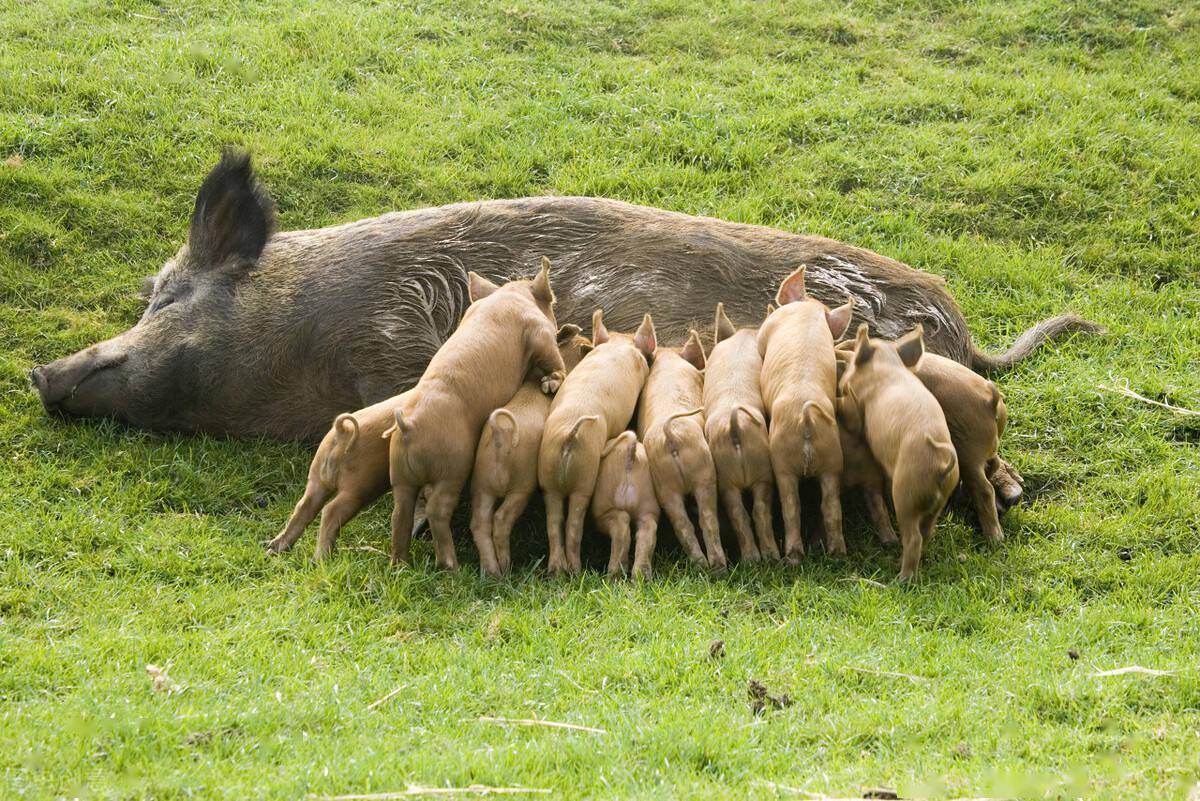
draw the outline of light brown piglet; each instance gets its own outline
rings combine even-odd
[[[628,427],[649,369],[648,361],[655,351],[656,341],[653,321],[648,313],[634,335],[611,333],[604,327],[601,309],[593,314],[593,347],[566,379],[551,405],[544,430],[538,457],[538,482],[543,491],[546,509],[549,552],[548,569],[552,575],[567,573],[577,574],[582,568],[580,554],[585,517],[595,485],[604,445]],[[563,501],[567,503],[565,543]]]
[[[546,419],[552,400],[541,390],[540,381],[526,381],[506,405],[490,414],[479,441],[471,480],[472,496],[471,530],[477,544],[490,541],[494,549],[499,573],[507,573],[511,565],[510,539],[513,526],[524,510],[537,486],[537,457]],[[591,348],[588,340],[580,335],[579,327],[568,323],[558,330],[558,344],[568,374],[580,360],[585,346]]]
[[[835,555],[845,554],[840,496],[840,475],[843,465],[836,413],[836,364],[833,341],[842,335],[852,316],[851,302],[831,311],[820,302],[806,296],[804,287],[805,267],[801,266],[782,282],[776,296],[777,307],[759,329],[757,341],[763,364],[760,376],[760,388],[769,419],[769,449],[783,513],[785,529],[785,560],[796,564],[804,553],[801,525],[799,482],[805,478],[819,478],[826,551]]]
[[[714,327],[714,345],[707,359],[704,379],[705,435],[714,461],[720,494],[738,541],[741,560],[755,561],[762,557],[779,559],[779,551],[775,541],[771,509],[774,490],[765,412],[759,385],[762,363],[757,344],[757,328],[736,329],[726,315],[723,303],[718,303]],[[745,491],[753,492],[753,529],[743,501]]]
[[[633,431],[625,431],[605,445],[591,503],[591,510],[598,527],[608,535],[611,541],[608,574],[614,578],[629,570],[629,551],[631,539],[631,527],[636,527],[635,546],[632,576],[645,579],[650,577],[660,509],[655,493],[646,450]]]
[[[916,575],[924,542],[931,536],[937,519],[959,479],[958,461],[941,405],[911,370],[924,353],[920,326],[894,343],[869,339],[865,323],[858,328],[853,359],[847,364],[840,384],[842,417],[851,432],[863,436],[871,452],[891,482],[893,503],[899,524],[902,553],[900,581],[908,581]]]
[[[976,509],[985,538],[992,544],[1002,542],[1004,537],[999,518],[992,477],[1007,470],[997,453],[999,442],[1007,424],[1007,410],[1002,394],[996,385],[964,365],[936,354],[926,352],[912,370],[937,400],[943,411],[959,462],[960,477]],[[852,358],[854,341],[838,343],[839,357]]]
[[[319,446],[310,467],[304,493],[282,531],[268,545],[269,552],[280,553],[289,550],[320,510],[321,519],[315,558],[322,559],[330,553],[340,529],[365,506],[384,494],[388,488],[388,444],[380,435],[394,424],[393,409],[402,395],[364,408],[358,411],[339,415]]]
[[[468,276],[471,304],[458,327],[437,352],[417,385],[394,404],[394,426],[389,432],[389,464],[394,503],[392,522],[392,563],[408,563],[415,505],[419,491],[428,486],[425,511],[433,537],[438,567],[454,570],[458,566],[450,525],[451,516],[473,466],[480,433],[490,413],[511,399],[528,374],[539,380],[542,392],[555,393],[565,376],[564,363],[558,347],[548,260],[543,259],[541,270],[534,279],[513,281],[500,287],[473,273]],[[486,573],[497,574],[500,568],[490,539],[478,542],[481,567]]]
[[[718,572],[727,568],[727,559],[721,543],[717,507],[717,482],[715,466],[704,433],[703,385],[704,353],[698,334],[693,330],[682,348],[658,348],[639,403],[637,434],[645,446],[657,497],[688,557],[695,563],[705,564]],[[684,503],[689,494],[695,498],[704,546],[702,551]]]
[[[985,538],[992,544],[999,544],[1004,538],[998,515],[995,491],[989,476],[1003,469],[997,453],[999,442],[1007,423],[1007,411],[1002,394],[994,383],[955,361],[926,351],[914,368],[914,372],[939,402],[944,412],[958,459],[961,479],[974,503]]]

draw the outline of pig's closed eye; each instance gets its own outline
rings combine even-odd
[[[174,297],[166,297],[157,300],[152,304],[151,313],[156,313],[176,302]]]

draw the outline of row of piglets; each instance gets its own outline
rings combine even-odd
[[[611,538],[610,575],[628,573],[630,544],[636,542],[632,572],[649,577],[660,511],[665,511],[689,559],[719,572],[727,566],[718,524],[717,497],[723,500],[743,561],[780,557],[771,521],[774,489],[779,488],[785,530],[783,556],[791,563],[802,558],[799,482],[810,478],[819,480],[826,552],[843,554],[841,492],[861,487],[881,540],[896,542],[883,492],[890,486],[903,546],[901,579],[914,576],[923,544],[961,474],[976,503],[988,540],[1002,539],[987,471],[996,461],[996,446],[1006,415],[996,386],[955,362],[923,352],[919,328],[895,344],[868,339],[864,325],[855,340],[834,346],[849,324],[851,305],[832,310],[805,295],[803,267],[784,280],[761,328],[736,330],[718,305],[712,353],[707,357],[695,331],[680,348],[658,347],[649,314],[634,334],[608,332],[598,309],[589,342],[574,325],[555,330],[547,262],[537,278],[496,287],[474,275],[470,282],[472,306],[415,388],[391,400],[338,418],[314,458],[305,494],[271,550],[288,549],[324,503],[317,556],[327,555],[339,528],[364,505],[387,490],[389,469],[394,496],[392,561],[407,562],[415,501],[423,488],[439,567],[457,567],[449,519],[469,475],[472,483],[472,532],[484,573],[498,576],[511,568],[510,534],[535,489],[545,497],[550,573],[578,573],[586,514]],[[703,548],[684,504],[688,495],[695,499]],[[753,496],[753,526],[743,502],[746,492]]]

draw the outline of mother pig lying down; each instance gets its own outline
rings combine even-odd
[[[653,315],[662,341],[682,342],[693,319],[708,319],[718,300],[735,319],[756,319],[783,277],[805,262],[809,293],[831,307],[853,299],[853,328],[865,321],[875,336],[894,339],[921,323],[928,349],[984,372],[1005,369],[1054,336],[1096,327],[1071,314],[1050,318],[1027,330],[1004,354],[988,355],[974,347],[964,319],[941,279],[866,250],[823,238],[687,215],[599,198],[547,197],[474,202],[390,214],[316,230],[277,232],[272,201],[256,179],[247,155],[228,152],[204,180],[195,202],[185,245],[143,286],[149,305],[132,329],[79,352],[32,369],[31,378],[47,411],[61,415],[114,417],[134,426],[317,441],[339,413],[367,407],[412,387],[466,310],[469,270],[498,283],[534,273],[541,254],[554,263],[558,322],[587,326],[593,309],[603,307],[613,330],[634,330],[646,311]],[[1020,485],[1006,473],[996,481],[1002,503],[1018,500]]]

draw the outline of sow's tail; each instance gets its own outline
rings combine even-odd
[[[333,439],[332,447],[321,464],[320,471],[321,481],[327,485],[335,485],[341,462],[345,455],[353,446],[359,436],[359,423],[352,414],[344,413],[336,418],[332,427]]]
[[[970,366],[979,373],[994,373],[1009,369],[1017,362],[1025,358],[1045,343],[1071,333],[1079,332],[1093,334],[1102,334],[1106,331],[1102,327],[1075,314],[1065,314],[1043,320],[1020,335],[1008,350],[998,355],[987,354],[972,345]]]

